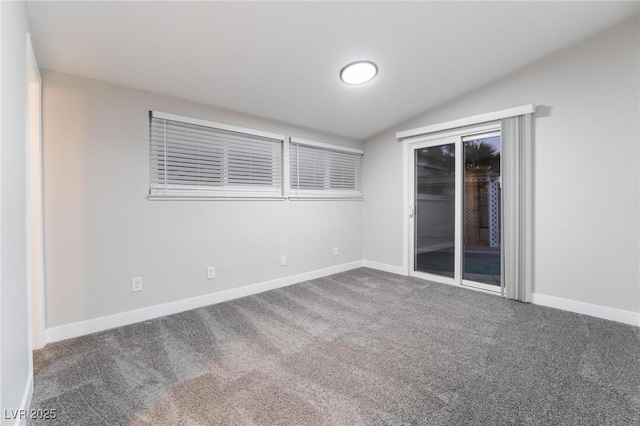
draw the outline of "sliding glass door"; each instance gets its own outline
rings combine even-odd
[[[417,271],[435,274],[451,278],[455,278],[455,218],[456,172],[455,167],[456,151],[454,142],[414,150],[415,160],[415,267]]]
[[[463,138],[464,160],[463,215],[464,222],[463,231],[463,266],[462,277],[464,281],[483,283],[499,288],[501,284],[501,191],[500,168],[500,137],[498,133]]]
[[[492,291],[501,291],[502,278],[500,140],[499,130],[495,126],[456,135],[444,138],[435,138],[411,144],[410,155],[411,159],[410,188],[412,201],[410,227],[412,246],[411,267],[412,275],[450,284],[465,285]]]

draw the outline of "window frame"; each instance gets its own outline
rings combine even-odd
[[[299,138],[291,137],[288,142],[287,156],[288,178],[288,199],[293,200],[362,200],[364,197],[361,189],[362,173],[362,158],[365,152],[361,149],[353,148],[313,141]],[[320,189],[301,189],[293,187],[293,181],[291,171],[292,163],[291,149],[291,144],[301,145],[331,151],[335,151],[350,154],[355,154],[360,156],[360,169],[356,179],[359,179],[360,189],[334,189],[330,188]],[[329,167],[324,170],[325,178],[328,181],[331,170]]]
[[[149,162],[149,192],[147,198],[151,200],[228,200],[232,199],[239,200],[286,200],[286,189],[288,185],[287,171],[284,167],[286,162],[286,138],[282,135],[222,123],[153,110],[149,114],[149,146],[148,159],[152,158],[153,152],[151,147],[152,133],[151,127],[154,119],[164,120],[199,126],[206,127],[221,131],[226,131],[249,136],[270,139],[279,142],[281,159],[279,170],[281,177],[281,183],[279,187],[279,194],[275,193],[273,186],[262,189],[258,186],[243,188],[237,185],[223,185],[216,187],[206,187],[194,184],[189,190],[189,185],[180,186],[180,192],[166,191],[172,185],[166,184],[163,188],[153,187],[158,184],[152,183],[153,168]],[[161,190],[165,189],[164,195]]]

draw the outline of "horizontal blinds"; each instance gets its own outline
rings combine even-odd
[[[150,123],[150,196],[282,196],[282,140],[247,134],[152,116]]]
[[[290,154],[290,195],[294,197],[361,197],[361,180],[362,154],[358,153],[299,143],[291,141],[289,150]]]

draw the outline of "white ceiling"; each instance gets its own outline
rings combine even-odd
[[[179,97],[348,137],[363,139],[452,98],[460,95],[598,31],[638,12],[638,2],[498,3],[467,2],[373,2],[338,3],[334,2],[236,3],[208,2],[30,2],[33,39],[39,63],[41,67]],[[380,72],[373,81],[361,86],[346,86],[339,81],[339,71],[346,64],[359,59],[375,61]]]

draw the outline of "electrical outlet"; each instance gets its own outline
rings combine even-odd
[[[143,290],[143,278],[141,277],[135,277],[131,279],[131,291],[134,292],[138,292]]]
[[[282,255],[280,259],[280,264],[281,266],[285,266],[287,263],[286,255]]]
[[[209,266],[211,267],[207,267],[207,279],[214,279],[215,277],[215,267],[213,266]]]
[[[338,256],[339,254],[339,249],[338,247],[334,247],[333,250],[333,254],[334,256]]]

